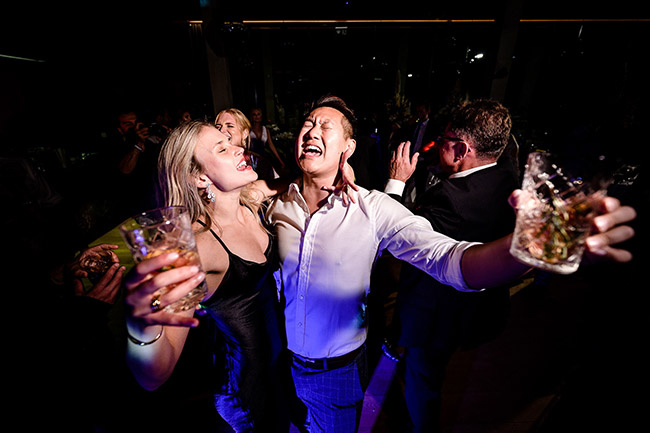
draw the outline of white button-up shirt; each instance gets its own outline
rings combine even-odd
[[[360,189],[356,195],[356,202],[344,207],[340,197],[332,194],[325,205],[311,215],[297,184],[291,184],[287,192],[274,200],[267,212],[267,222],[276,229],[281,267],[276,276],[286,301],[284,316],[289,350],[301,356],[311,358],[324,358],[342,356],[364,344],[367,334],[366,310],[372,267],[384,248],[395,256],[423,270],[442,282],[462,291],[470,291],[463,279],[460,268],[460,262],[463,252],[474,243],[456,241],[434,231],[426,219],[414,215],[398,202],[382,192]]]

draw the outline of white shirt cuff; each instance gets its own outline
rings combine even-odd
[[[389,179],[386,184],[384,192],[387,194],[393,194],[397,195],[402,196],[405,186],[405,182],[395,179]]]

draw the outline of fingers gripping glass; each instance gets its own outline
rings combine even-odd
[[[201,267],[191,222],[186,208],[177,206],[156,209],[136,215],[124,222],[120,227],[120,231],[136,263],[166,253],[175,252],[179,254],[179,258],[172,264],[161,269],[160,272],[178,267],[193,265]],[[173,288],[175,285],[165,287],[155,294],[152,306],[152,310],[164,309],[171,312],[177,312],[195,308],[208,291],[204,280],[183,298],[165,307],[161,305],[160,297]]]

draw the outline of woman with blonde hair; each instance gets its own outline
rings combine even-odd
[[[251,151],[251,138],[250,133],[252,126],[250,121],[242,111],[236,108],[229,108],[220,111],[215,118],[215,125],[222,133],[229,137],[232,144],[244,147],[247,151]]]
[[[284,430],[280,404],[283,399],[277,397],[278,388],[273,381],[279,377],[276,363],[281,347],[275,312],[277,298],[273,272],[276,268],[274,239],[262,224],[259,214],[263,201],[278,191],[260,181],[248,162],[242,147],[234,145],[212,124],[200,121],[190,121],[179,126],[172,132],[162,148],[159,161],[159,173],[167,205],[181,205],[188,208],[194,226],[203,273],[192,267],[183,267],[160,273],[155,271],[174,262],[176,258],[173,253],[140,262],[127,282],[127,328],[129,335],[127,354],[128,364],[139,384],[147,390],[157,389],[169,379],[183,350],[190,328],[199,325],[193,311],[169,313],[163,307],[174,302],[205,278],[208,292],[201,305],[219,330],[220,338],[215,339],[215,354],[223,353],[226,367],[214,397],[214,405],[221,416],[236,432],[275,431]],[[184,280],[180,284],[153,302],[159,288]]]
[[[219,112],[216,117],[215,124],[219,130],[230,138],[231,144],[238,145],[244,147],[250,156],[251,164],[258,175],[259,179],[266,180],[271,180],[279,177],[266,153],[263,149],[253,148],[252,135],[252,126],[250,121],[243,112],[235,108],[229,108]]]

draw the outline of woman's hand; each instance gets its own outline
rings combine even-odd
[[[84,249],[80,254],[67,264],[66,271],[70,277],[78,280],[90,276],[84,267],[84,263],[93,256],[100,256],[107,261],[115,263],[120,262],[116,254],[111,251],[120,247],[118,245],[108,244],[100,244],[95,246]]]
[[[88,292],[84,291],[82,282],[75,279],[74,287],[76,296],[88,296],[109,304],[115,304],[121,285],[123,276],[126,268],[118,263],[113,263],[106,272],[92,287]]]
[[[343,153],[341,155],[339,168],[339,172],[337,176],[337,183],[333,186],[323,186],[321,189],[337,195],[341,195],[342,200],[346,206],[351,202],[356,203],[354,196],[349,192],[349,188],[351,188],[355,191],[359,191],[359,187],[354,182],[355,177],[353,168],[346,162],[353,151],[352,149],[348,149]]]
[[[163,267],[173,264],[178,258],[178,253],[168,253],[140,262],[125,278],[127,313],[127,320],[130,326],[138,325],[141,329],[153,325],[163,325],[193,327],[198,326],[198,319],[193,317],[193,310],[176,313],[166,311],[165,307],[180,299],[192,290],[205,278],[205,274],[201,272],[198,266],[183,266],[162,272],[158,272]],[[177,285],[162,295],[162,289],[173,284]]]

